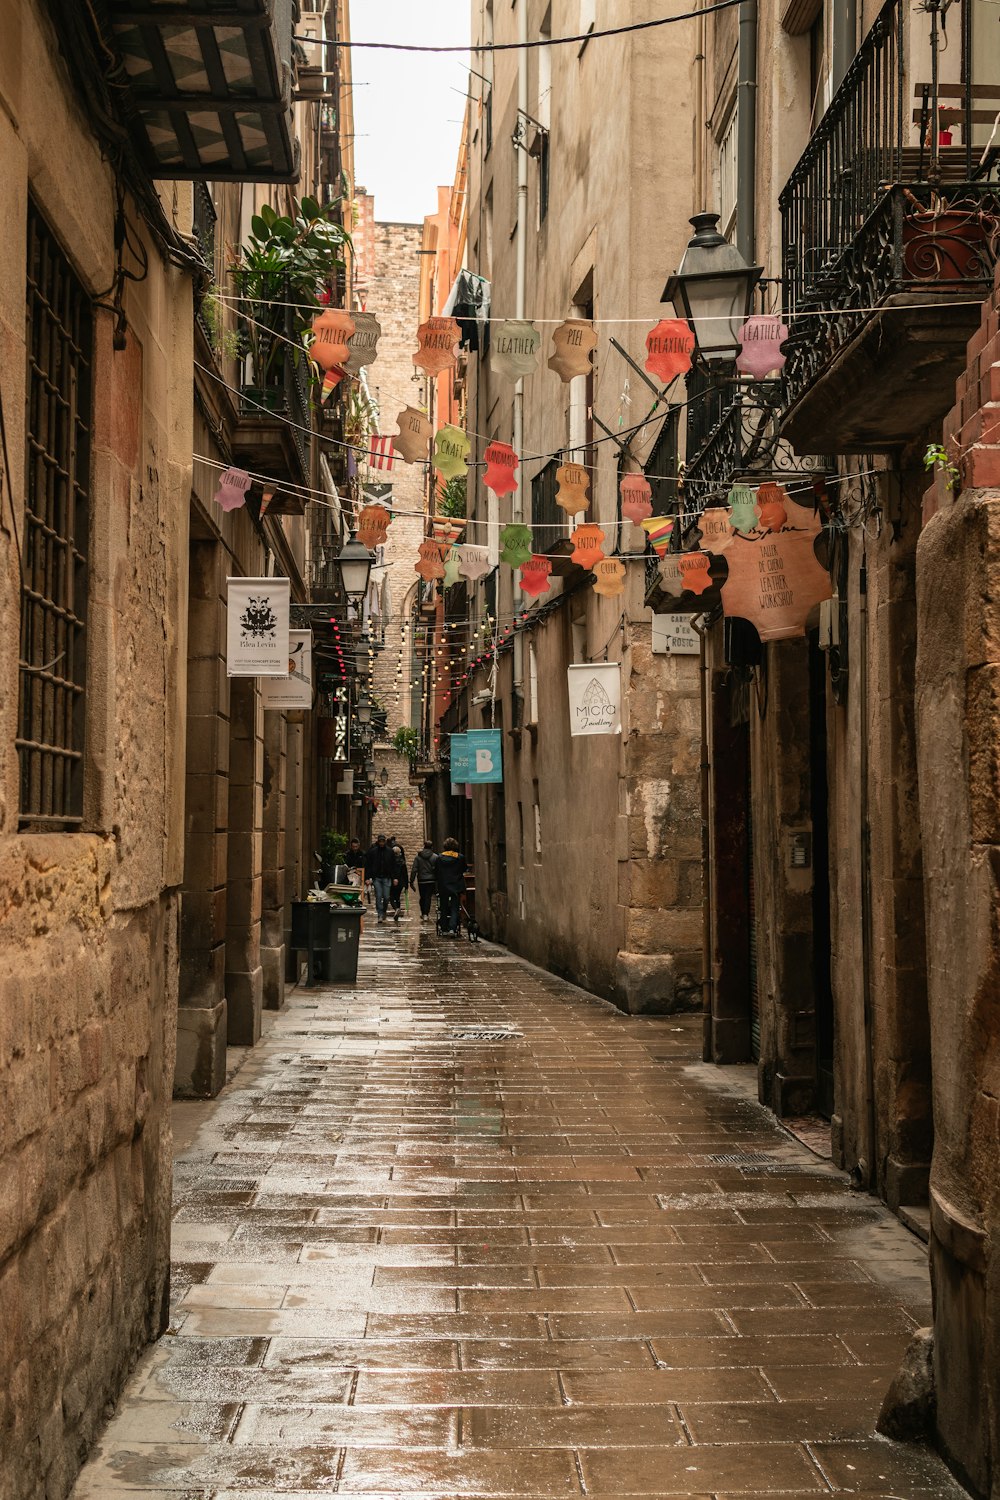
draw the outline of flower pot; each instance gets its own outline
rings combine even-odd
[[[964,209],[943,204],[924,208],[909,207],[904,215],[902,238],[904,277],[910,281],[945,282],[971,282],[992,280],[992,257],[990,247],[996,238],[998,227],[996,216],[983,212],[977,205]]]

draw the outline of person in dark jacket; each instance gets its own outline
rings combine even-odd
[[[344,856],[344,863],[349,870],[365,867],[365,856],[361,849],[359,839],[353,837]]]
[[[415,857],[411,867],[409,880],[410,888],[417,891],[419,899],[421,922],[426,922],[430,913],[432,900],[436,887],[435,870],[437,859],[431,840],[426,840],[422,848]]]
[[[367,853],[364,866],[366,880],[371,882],[374,887],[378,925],[384,924],[386,917],[386,909],[389,901],[396,862],[384,834],[379,834],[376,840]]]
[[[393,859],[393,870],[389,900],[395,922],[399,921],[402,898],[407,882],[407,873],[404,853],[400,845],[390,842],[391,852]]]
[[[445,840],[435,865],[435,876],[438,890],[440,919],[446,935],[452,937],[457,936],[460,908],[460,896],[465,888],[465,873],[468,867],[465,858],[461,855],[456,839],[450,838]]]

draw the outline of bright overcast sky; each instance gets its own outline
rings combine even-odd
[[[453,183],[468,79],[468,53],[424,54],[358,49],[353,53],[356,182],[375,196],[375,217],[381,221],[419,222],[436,208],[436,187]],[[428,45],[452,45],[469,41],[471,0],[372,0],[351,8],[352,36],[358,40],[397,40]]]

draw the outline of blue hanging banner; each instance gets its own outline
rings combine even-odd
[[[450,777],[453,784],[460,785],[466,782],[468,778],[469,754],[467,741],[468,737],[465,733],[452,733],[450,741]]]
[[[498,730],[468,731],[466,737],[467,768],[465,775],[466,782],[472,784],[503,783],[502,758],[502,732]]]

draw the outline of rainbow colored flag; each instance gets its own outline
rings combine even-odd
[[[650,543],[657,554],[662,557],[668,549],[670,537],[674,526],[674,519],[666,517],[654,516],[645,519],[640,523],[647,533]]]

